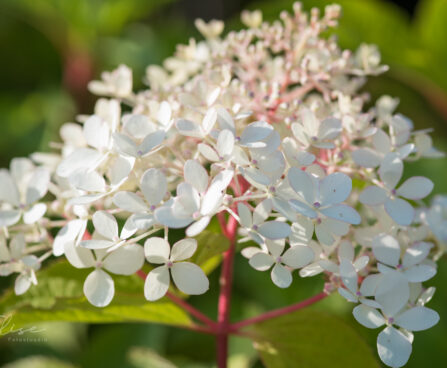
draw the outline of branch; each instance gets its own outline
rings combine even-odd
[[[235,323],[230,326],[232,332],[234,333],[246,326],[257,323],[261,322],[278,317],[306,307],[311,305],[323,299],[329,295],[325,292],[322,292],[314,296],[298,303],[282,308],[277,309],[267,312],[255,317],[251,318]]]

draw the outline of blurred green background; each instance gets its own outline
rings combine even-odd
[[[91,113],[95,99],[86,89],[87,82],[123,62],[133,69],[136,89],[144,87],[141,81],[147,64],[159,63],[173,52],[177,43],[186,43],[191,36],[200,37],[192,25],[196,17],[226,19],[226,30],[240,27],[238,13],[245,8],[263,10],[265,19],[274,19],[282,9],[291,10],[292,0],[261,1],[215,0],[211,1],[135,0],[0,0],[0,125],[0,167],[6,167],[12,157],[25,156],[37,150],[48,150],[49,141],[58,141],[58,129],[62,123],[73,120],[77,113]],[[433,140],[439,149],[447,151],[447,0],[396,1],[342,0],[343,16],[337,32],[342,47],[354,49],[362,42],[378,44],[382,53],[383,62],[392,68],[385,75],[371,79],[365,89],[371,93],[372,101],[382,94],[398,96],[401,102],[398,110],[413,120],[417,129],[434,128]],[[60,323],[45,324],[45,331],[39,334],[43,342],[14,342],[0,336],[0,365],[7,367],[170,367],[174,366],[157,355],[165,356],[181,367],[213,367],[215,343],[211,337],[160,325],[138,324],[93,325]],[[267,273],[256,272],[239,256],[236,262],[232,319],[236,321],[263,311],[293,303],[313,294],[321,288],[322,280],[296,278],[291,288],[284,291],[273,286]],[[413,351],[408,367],[442,367],[447,360],[447,287],[447,265],[445,257],[440,260],[438,274],[431,284],[439,287],[434,299],[430,304],[441,316],[440,324],[428,331],[416,333]],[[435,193],[447,192],[446,175],[446,160],[425,160],[406,166],[405,176],[426,175],[435,182]],[[334,295],[312,308],[329,310],[350,325],[367,340],[374,351],[376,331],[369,331],[356,324],[351,315],[352,306]],[[250,341],[232,337],[230,367],[261,367]],[[215,272],[211,277],[211,291],[204,296],[191,299],[191,303],[215,318],[218,279]],[[307,10],[312,6],[322,7],[334,1],[306,0],[303,5]],[[11,280],[0,279],[0,288],[5,289]]]

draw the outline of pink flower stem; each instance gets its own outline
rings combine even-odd
[[[218,304],[217,347],[217,362],[218,368],[227,368],[228,344],[228,339],[230,331],[230,318],[231,296],[233,273],[234,259],[236,238],[237,226],[236,218],[230,217],[225,228],[222,229],[224,234],[230,241],[230,247],[223,255],[220,283],[220,292]]]
[[[237,333],[241,329],[249,325],[261,322],[281,316],[309,306],[325,298],[325,297],[329,295],[325,292],[320,292],[320,293],[298,303],[285,307],[277,309],[267,312],[255,317],[251,318],[235,323],[230,326],[230,332]]]
[[[216,322],[212,320],[204,314],[194,307],[181,298],[172,293],[168,291],[165,296],[168,298],[181,308],[188,312],[198,320],[204,323],[208,327],[209,333],[215,333],[213,332],[216,328]],[[141,269],[136,273],[141,279],[146,280],[146,274]]]

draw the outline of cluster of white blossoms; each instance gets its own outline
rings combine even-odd
[[[264,23],[260,11],[242,13],[242,20],[248,28],[221,37],[224,27],[221,21],[195,23],[205,39],[178,46],[176,53],[160,66],[148,66],[146,79],[149,89],[134,93],[131,69],[122,65],[88,85],[92,92],[106,97],[99,98],[92,116],[79,116],[77,123],[65,123],[61,129],[62,142],[53,153],[38,153],[12,161],[9,169],[0,170],[0,275],[18,274],[14,291],[20,295],[37,282],[36,272],[46,258],[64,256],[75,267],[92,269],[83,286],[87,301],[98,307],[109,305],[114,295],[113,275],[132,275],[146,263],[152,266],[145,283],[144,296],[152,302],[163,297],[172,283],[183,293],[195,295],[205,293],[210,285],[203,269],[190,261],[198,246],[196,238],[220,212],[235,218],[239,225],[237,239],[250,266],[259,271],[271,270],[272,283],[284,289],[296,278],[323,274],[326,292],[338,291],[347,301],[356,304],[353,317],[367,328],[382,328],[377,341],[378,352],[385,365],[402,367],[410,356],[414,331],[429,329],[439,321],[438,313],[426,307],[435,290],[423,284],[436,274],[436,262],[447,245],[447,197],[437,197],[430,208],[422,201],[434,188],[430,179],[417,176],[405,180],[404,162],[444,156],[433,147],[427,130],[415,131],[411,120],[395,111],[399,101],[386,95],[371,104],[367,93],[359,92],[367,76],[384,72],[377,47],[363,44],[355,53],[338,48],[335,38],[320,37],[322,32],[336,25],[341,8],[329,5],[321,16],[315,8],[307,15],[297,2],[292,13],[282,12],[280,21]],[[168,229],[184,229],[184,239],[170,246]]]

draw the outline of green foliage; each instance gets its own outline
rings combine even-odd
[[[181,309],[172,303],[164,299],[154,303],[148,303],[143,294],[143,281],[136,276],[113,276],[115,283],[115,296],[112,303],[104,308],[98,308],[91,305],[85,298],[82,291],[83,283],[89,271],[76,269],[66,262],[57,262],[39,273],[39,284],[31,288],[29,292],[21,296],[16,296],[12,290],[7,291],[0,300],[0,315],[8,321],[8,326],[17,329],[37,322],[48,321],[62,321],[100,323],[131,322],[150,322],[181,326],[188,326],[191,322],[189,316]],[[3,323],[4,331],[8,328]]]
[[[205,272],[207,274],[211,273],[221,262],[221,254],[226,251],[229,247],[229,240],[222,234],[216,233],[206,230],[199,234],[196,238],[198,242],[198,248],[191,261],[201,266]]]
[[[282,368],[293,367],[312,368],[329,367],[334,368],[357,367],[368,368],[379,367],[371,349],[354,330],[338,318],[323,312],[319,312],[312,310],[300,310],[289,314],[259,323],[245,331],[254,337],[255,347],[259,352],[264,363],[267,368]]]

